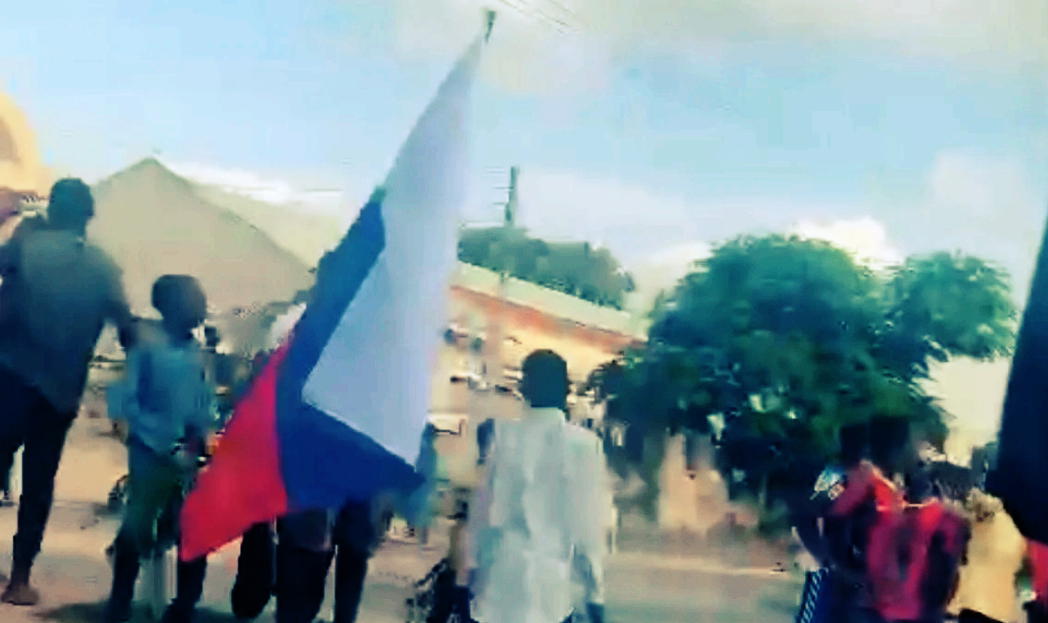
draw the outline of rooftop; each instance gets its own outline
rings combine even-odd
[[[515,278],[508,278],[505,290],[505,300],[510,303],[534,309],[549,315],[583,325],[639,339],[646,339],[647,319],[628,312],[598,305],[576,297]],[[492,270],[460,262],[451,285],[495,297],[499,295],[499,275]]]

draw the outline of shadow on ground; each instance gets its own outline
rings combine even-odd
[[[105,601],[96,603],[72,604],[36,614],[34,618],[51,623],[96,623],[103,620]],[[218,612],[205,608],[198,608],[193,623],[234,623],[238,620],[231,614],[227,612]],[[135,610],[131,623],[144,623],[152,620],[144,607]]]

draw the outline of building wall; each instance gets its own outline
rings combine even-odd
[[[549,348],[561,354],[567,362],[572,380],[584,380],[593,369],[611,359],[619,352],[636,342],[635,338],[569,320],[557,318],[541,311],[507,302],[486,294],[459,287],[452,287],[450,301],[450,316],[453,323],[485,336],[491,323],[499,322],[505,331],[502,358],[505,365],[516,367],[527,354],[536,349]]]
[[[449,321],[454,339],[445,341],[437,356],[431,394],[431,421],[441,429],[456,433],[437,435],[437,449],[442,458],[445,474],[458,486],[471,486],[476,476],[476,427],[488,418],[511,419],[521,416],[523,403],[515,392],[522,359],[535,349],[553,349],[566,359],[572,383],[583,383],[593,369],[609,360],[634,341],[631,337],[556,318],[536,310],[506,302],[492,296],[456,286],[451,289]],[[583,398],[571,396],[569,405],[573,420],[583,422],[590,417],[598,424],[603,411]],[[474,348],[474,341],[497,338],[500,330],[503,344],[496,362],[487,343],[479,351]],[[502,388],[484,387],[484,379]],[[496,367],[485,376],[483,366]]]

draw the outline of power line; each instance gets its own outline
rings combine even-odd
[[[555,16],[549,14],[537,7],[533,5],[522,4],[521,2],[508,0],[499,0],[505,5],[510,8],[527,17],[541,21],[545,21],[549,25],[560,32],[573,31],[577,29],[574,26]]]
[[[558,9],[565,14],[573,18],[578,19],[578,14],[576,11],[559,0],[544,0],[549,4]]]

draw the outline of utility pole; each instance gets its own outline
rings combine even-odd
[[[508,283],[512,273],[512,261],[499,271],[496,298],[489,314],[485,321],[485,338],[481,352],[475,354],[481,362],[481,387],[477,388],[480,394],[471,392],[471,419],[476,427],[489,418],[514,415],[498,413],[500,406],[499,393],[494,390],[494,386],[503,382],[504,378],[503,346],[505,335],[505,305]],[[515,228],[518,211],[518,190],[519,168],[515,166],[510,169],[510,176],[507,200],[502,206],[503,211],[502,226],[507,232]]]
[[[515,226],[518,203],[518,196],[517,189],[519,174],[519,167],[513,166],[510,170],[510,179],[508,191],[508,199],[504,207],[504,211],[503,226],[511,230]]]
[[[488,340],[485,345],[485,351],[487,363],[485,367],[486,375],[485,381],[489,388],[493,385],[492,380],[496,383],[502,381],[504,365],[502,359],[502,349],[505,336],[505,315],[504,311],[508,288],[508,283],[513,270],[513,258],[511,258],[499,273],[499,284],[497,292],[498,302],[497,311],[488,323]],[[518,208],[518,187],[519,169],[516,165],[510,168],[510,176],[507,201],[504,206],[503,219],[503,228],[508,231],[515,228]]]

